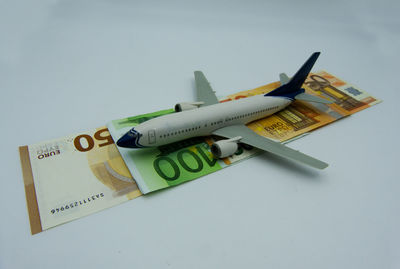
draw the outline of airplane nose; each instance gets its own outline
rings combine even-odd
[[[137,137],[136,133],[130,131],[125,134],[117,141],[117,145],[120,147],[131,148],[135,148],[137,147],[135,142]]]

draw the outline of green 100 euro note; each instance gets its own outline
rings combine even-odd
[[[180,184],[219,170],[232,164],[256,155],[261,151],[242,144],[233,156],[222,159],[215,159],[211,153],[210,147],[216,137],[198,137],[157,148],[131,149],[117,147],[120,153],[139,188],[145,194],[157,190]],[[362,90],[324,71],[311,74],[303,86],[309,94],[331,98],[335,103],[327,105],[323,104],[312,104],[305,102],[297,101],[285,109],[269,117],[252,122],[246,126],[262,136],[271,138],[286,143],[332,122],[362,110],[380,102]],[[170,113],[176,113],[171,109],[112,121],[106,125],[115,141],[132,128],[144,121]],[[264,94],[280,86],[279,81],[250,90],[234,94],[220,100],[220,103],[259,94]]]
[[[118,148],[129,169],[140,189],[144,193],[146,193],[176,185],[222,169],[225,166],[223,161],[215,159],[210,152],[210,138],[194,138],[158,148],[145,148],[141,150],[135,150],[123,148]],[[131,128],[146,120],[174,112],[174,110],[170,109],[114,121],[108,124],[108,127],[115,140],[121,136]]]

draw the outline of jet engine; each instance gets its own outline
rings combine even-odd
[[[224,158],[233,155],[238,149],[238,143],[239,141],[242,137],[239,136],[234,138],[225,140],[221,140],[212,144],[211,149],[212,154],[216,157],[219,158]]]
[[[183,102],[175,105],[175,111],[178,112],[189,110],[195,109],[199,107],[201,105],[205,103],[203,102]]]

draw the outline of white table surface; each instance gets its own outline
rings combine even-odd
[[[400,22],[398,1],[82,1],[0,1],[0,73],[1,157],[2,169],[0,197],[0,268],[364,268],[400,268],[400,240],[399,111],[399,76]],[[382,103],[317,131],[288,145],[331,164],[326,170],[319,171],[265,154],[195,181],[140,198],[32,236],[30,231],[18,151],[18,146],[55,138],[104,125],[109,120],[172,107],[176,102],[194,100],[193,70],[202,70],[220,96],[252,88],[277,80],[281,71],[292,75],[314,50],[322,53],[313,70],[325,69],[382,99]]]

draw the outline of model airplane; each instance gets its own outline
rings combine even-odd
[[[259,95],[228,102],[220,103],[204,75],[199,71],[194,71],[197,93],[197,102],[189,103],[179,103],[174,107],[177,113],[173,113],[146,121],[134,127],[117,141],[117,146],[131,148],[157,147],[193,137],[214,135],[227,138],[214,143],[211,147],[211,151],[215,157],[222,158],[233,155],[238,150],[238,143],[244,143],[286,158],[298,161],[319,169],[327,168],[328,164],[290,148],[280,143],[265,137],[260,136],[248,128],[245,124],[271,115],[283,109],[296,100],[324,103],[333,103],[330,101],[307,94],[301,87],[320,53],[315,51],[310,57],[290,80],[285,74],[280,74],[281,86],[265,95]]]

